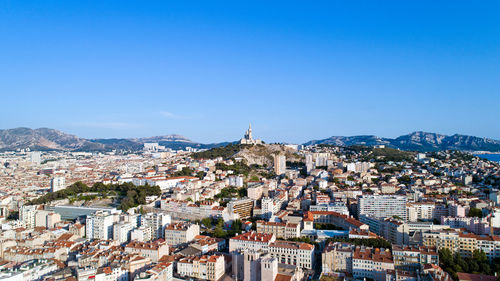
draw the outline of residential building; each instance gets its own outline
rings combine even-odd
[[[268,250],[272,257],[276,258],[280,264],[281,263],[288,264],[297,266],[301,268],[312,269],[314,268],[314,245],[306,243],[298,242],[286,241],[278,240],[269,244]]]
[[[57,176],[57,177],[52,178],[50,182],[51,192],[56,192],[58,191],[66,188],[65,183],[65,177],[61,176]]]
[[[152,230],[153,239],[156,239],[163,238],[166,226],[171,223],[171,219],[170,215],[162,213],[148,213],[141,216],[141,226],[150,227]]]
[[[238,215],[240,219],[250,218],[252,215],[252,211],[254,206],[254,202],[252,199],[246,198],[244,199],[234,200],[230,201],[227,205],[228,211],[229,213],[236,214]]]
[[[354,249],[352,260],[352,274],[355,279],[372,279],[376,281],[386,281],[386,274],[388,270],[394,270],[394,264],[392,255],[389,249],[383,249],[359,246]]]
[[[439,265],[439,256],[435,248],[423,247],[425,246],[418,247],[402,246],[396,245],[392,245],[392,252],[394,264],[395,269],[400,270],[415,272],[419,272],[423,271],[424,265],[429,264]]]
[[[112,233],[113,229],[114,216],[108,212],[103,211],[99,211],[94,214],[87,216],[86,223],[86,237],[89,239],[98,239],[105,240],[114,238]]]
[[[276,175],[283,175],[286,171],[286,156],[284,155],[274,155],[274,171]]]
[[[300,224],[296,223],[282,222],[268,222],[260,220],[256,222],[257,226],[256,230],[258,233],[273,234],[278,238],[287,239],[300,237]]]
[[[323,249],[321,261],[322,261],[322,273],[327,274],[337,272],[348,273],[352,273],[352,257],[355,246],[353,244],[340,242],[332,242]]]
[[[202,256],[195,256],[187,257],[180,259],[177,263],[177,270],[178,274],[182,276],[191,277],[204,280],[210,280],[217,281],[224,275],[225,271],[225,263],[223,255],[216,255],[208,256],[204,255]]]
[[[361,195],[358,200],[358,216],[365,215],[371,216],[377,218],[399,217],[402,219],[406,220],[407,216],[406,209],[407,198],[405,196],[393,195]]]
[[[165,239],[169,245],[173,246],[186,243],[194,240],[196,236],[200,235],[200,230],[199,225],[195,224],[180,222],[175,222],[177,223],[172,223],[168,225],[165,229],[165,233],[164,235]]]
[[[229,239],[229,252],[248,249],[249,250],[259,251],[260,250],[267,252],[270,243],[275,242],[276,238],[274,234],[269,234],[259,233],[253,231],[247,232],[233,237]]]
[[[137,253],[144,257],[149,258],[153,262],[157,262],[164,256],[169,254],[169,247],[167,243],[163,239],[159,239],[151,242],[143,242],[133,241],[129,243],[125,246],[125,253]]]

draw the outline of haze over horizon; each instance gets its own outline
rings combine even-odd
[[[239,3],[222,1],[179,3],[160,1],[117,1],[84,3],[73,1],[2,1],[0,5],[0,61],[1,93],[0,128],[28,127],[33,128],[48,127],[86,138],[113,138],[146,137],[176,133],[198,142],[209,143],[240,139],[251,121],[255,136],[267,142],[287,142],[298,143],[335,136],[372,135],[392,138],[418,130],[449,135],[460,134],[500,139],[500,40],[498,11],[500,3],[492,1],[471,4],[464,1],[444,3],[426,1],[415,3],[392,1],[381,3],[333,3],[329,1],[310,3],[290,2],[286,4],[263,2]]]

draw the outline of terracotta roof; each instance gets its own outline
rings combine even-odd
[[[497,279],[497,277],[496,276],[492,276],[480,274],[473,274],[467,273],[459,272],[457,273],[459,281],[496,281]]]

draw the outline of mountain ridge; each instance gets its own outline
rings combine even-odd
[[[326,144],[342,146],[359,145],[375,146],[376,145],[383,145],[404,150],[426,151],[449,150],[478,151],[500,152],[500,141],[492,139],[458,134],[448,135],[420,131],[416,131],[411,133],[394,138],[385,138],[372,135],[348,136],[334,136],[324,139],[318,140],[314,140],[304,143],[304,145]]]
[[[111,138],[105,139],[101,138],[89,139],[83,138],[57,130],[49,128],[40,128],[34,129],[23,127],[9,129],[0,129],[0,151],[16,150],[20,149],[74,151],[108,151],[115,150],[136,151],[141,150],[145,142],[157,142],[161,145],[174,149],[183,149],[187,147],[202,149],[207,149],[226,145],[234,142],[211,143],[207,144],[192,141],[188,138],[178,134],[136,138]],[[386,138],[373,135],[341,136],[333,136],[325,139],[315,140],[304,143],[304,145],[326,144],[339,146],[362,145],[372,146],[383,145],[404,150],[426,151],[447,150],[481,151],[500,152],[500,140],[458,134],[448,135],[418,131],[412,133],[393,138]]]

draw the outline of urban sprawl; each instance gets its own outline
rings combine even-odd
[[[0,153],[0,280],[238,280],[252,281],[327,280],[428,281],[472,280],[493,281],[500,272],[500,164],[458,151],[412,152],[385,147],[269,144],[253,138],[250,127],[238,143],[206,150],[189,149],[173,150],[156,143],[145,143],[143,151],[81,152],[17,150]]]

